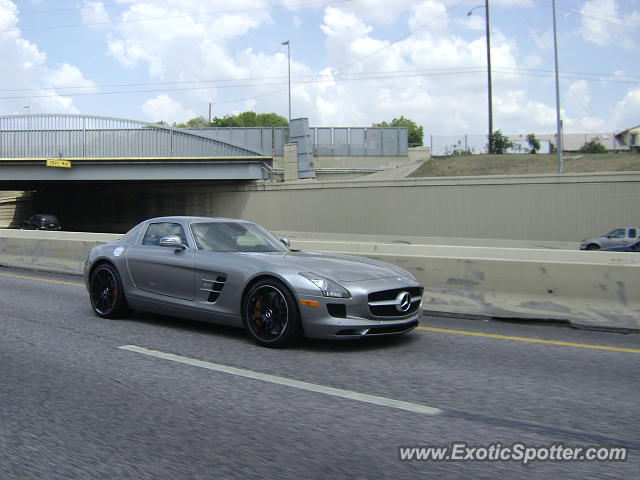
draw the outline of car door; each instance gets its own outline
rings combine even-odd
[[[603,243],[605,248],[608,247],[615,247],[622,246],[626,245],[627,241],[627,234],[626,229],[622,228],[614,230],[606,235],[606,239]]]
[[[190,246],[183,228],[180,224],[171,222],[158,222],[149,224],[141,241],[128,249],[126,255],[127,267],[132,280],[138,289],[164,296],[188,300],[194,300],[195,296],[194,279],[194,247]],[[160,238],[170,235],[176,235],[180,237],[188,248],[180,249],[159,246]]]
[[[625,244],[629,245],[636,241],[638,238],[638,229],[634,228],[630,228],[628,229],[627,230],[627,236]]]

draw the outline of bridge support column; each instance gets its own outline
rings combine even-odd
[[[299,178],[298,159],[298,145],[294,143],[289,144],[284,144],[284,159],[283,161],[284,165],[284,181],[296,180]]]

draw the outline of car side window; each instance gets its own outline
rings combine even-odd
[[[628,237],[631,238],[637,238],[637,229],[629,229],[628,232]]]
[[[179,236],[181,239],[183,244],[187,245],[187,239],[184,230],[180,224],[168,222],[163,222],[159,223],[153,223],[149,225],[142,241],[142,245],[154,246],[158,246],[161,238],[165,236],[174,235]]]
[[[623,229],[616,229],[608,234],[608,237],[611,238],[624,238],[625,234],[625,230]]]

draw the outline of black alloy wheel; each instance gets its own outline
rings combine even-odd
[[[268,347],[281,347],[293,344],[301,337],[302,333],[299,311],[294,297],[285,285],[274,279],[267,279],[259,282],[252,287],[244,298],[243,307],[243,321],[245,328],[254,341],[260,345]]]
[[[125,298],[120,277],[116,269],[110,264],[105,263],[95,268],[90,277],[90,284],[89,288],[91,304],[95,313],[99,316],[105,318],[119,318],[128,312],[128,307]]]
[[[585,248],[588,250],[597,250],[601,248],[596,244],[590,244]]]

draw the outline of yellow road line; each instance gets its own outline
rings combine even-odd
[[[67,282],[63,281],[46,279],[42,278],[34,277],[19,275],[14,274],[0,273],[0,276],[15,278],[33,280],[49,283],[58,284],[77,286],[85,286],[81,283]]]
[[[546,344],[571,347],[604,350],[640,354],[640,349],[627,348],[598,345],[583,344],[560,341],[523,337],[511,336],[456,330],[445,329],[419,326],[417,329],[426,331],[464,335],[507,340]]]

